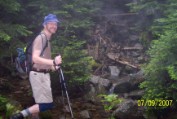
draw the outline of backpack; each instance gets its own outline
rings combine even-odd
[[[17,71],[21,74],[28,74],[32,69],[33,64],[32,61],[32,49],[33,41],[35,40],[33,40],[29,42],[25,48],[17,48],[17,52],[18,54],[16,58],[15,59],[15,66]],[[46,41],[44,46],[40,54],[40,56],[42,56],[44,52],[48,45],[48,43],[46,35],[44,33]],[[41,34],[43,33],[38,34],[41,35],[42,39],[42,43],[44,40],[44,39],[42,35]]]

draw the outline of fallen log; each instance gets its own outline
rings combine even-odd
[[[134,68],[139,69],[141,67],[138,65],[134,65],[129,62],[124,60],[124,61],[119,58],[120,56],[118,54],[114,53],[108,53],[107,55],[109,59],[110,57],[110,59],[122,64],[127,65]]]
[[[121,49],[125,50],[142,50],[144,48],[140,47],[125,47]]]

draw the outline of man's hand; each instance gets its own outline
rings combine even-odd
[[[59,55],[55,57],[53,61],[54,65],[52,66],[52,70],[55,71],[59,69],[61,67],[59,66],[62,62],[62,60],[61,55]]]
[[[54,60],[55,65],[58,66],[62,63],[62,60],[61,55],[59,55],[55,57]]]

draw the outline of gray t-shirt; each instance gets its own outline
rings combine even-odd
[[[47,46],[44,51],[41,57],[48,59],[51,59],[51,46],[49,41],[45,35],[46,34],[42,34],[42,33],[36,37],[33,43],[33,47],[32,52],[32,54],[34,50],[40,50],[42,53],[42,51],[46,44],[47,42]],[[40,64],[34,63],[33,66],[33,68],[38,69],[51,69],[51,66],[50,65]]]

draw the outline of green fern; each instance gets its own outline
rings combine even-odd
[[[103,104],[105,111],[109,111],[116,105],[122,102],[123,100],[118,98],[118,95],[114,94],[104,95],[106,94],[101,94],[97,96],[100,97],[101,97],[101,101]]]

